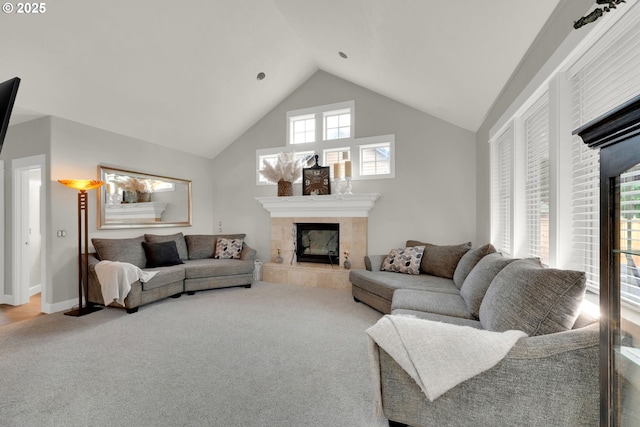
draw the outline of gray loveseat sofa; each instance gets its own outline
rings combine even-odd
[[[383,411],[392,426],[460,426],[464,425],[545,426],[583,426],[598,425],[599,419],[599,328],[596,320],[579,311],[585,292],[585,278],[582,272],[545,268],[535,259],[509,259],[496,252],[490,245],[468,250],[469,244],[443,247],[426,247],[418,276],[380,270],[386,255],[368,256],[365,263],[367,269],[350,271],[354,299],[370,305],[380,311],[394,315],[412,315],[419,318],[500,332],[515,329],[525,331],[529,336],[519,339],[504,358],[494,367],[459,384],[433,401],[429,401],[416,383],[387,352],[375,345],[374,350],[379,358],[380,390]],[[435,249],[434,257],[429,261],[430,249]],[[441,263],[445,268],[439,270],[435,263]],[[419,244],[415,241],[408,241],[407,246]],[[424,271],[437,272],[440,277]]]
[[[252,285],[256,251],[244,243],[245,234],[211,235],[185,235],[178,233],[170,235],[159,235],[147,234],[134,238],[112,239],[91,239],[96,252],[88,255],[89,279],[85,287],[88,303],[93,304],[123,307],[130,313],[135,313],[140,306],[169,297],[178,297],[183,293],[191,294],[202,290],[242,286],[248,288]],[[147,282],[136,281],[121,305],[115,301],[105,304],[95,267],[102,260],[126,262],[148,271],[156,271],[155,276]],[[220,247],[221,242],[231,242],[237,243],[236,253],[232,253],[230,249]]]

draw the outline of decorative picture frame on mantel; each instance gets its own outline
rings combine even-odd
[[[319,156],[315,154],[315,164],[309,168],[304,168],[303,171],[302,181],[303,185],[303,195],[327,195],[331,194],[330,181],[330,168],[327,166],[324,167],[319,165],[318,160]]]

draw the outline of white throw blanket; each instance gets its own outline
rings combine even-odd
[[[376,344],[383,349],[413,378],[431,402],[460,383],[493,367],[504,358],[519,338],[528,336],[525,332],[512,330],[501,333],[421,319],[412,316],[386,315],[366,331],[369,337],[370,358],[376,391],[376,409],[381,414],[380,377],[379,354]]]
[[[106,306],[110,305],[114,301],[124,306],[124,301],[131,289],[131,284],[138,280],[142,282],[147,282],[153,278],[157,272],[153,271],[144,271],[133,264],[115,261],[109,261],[103,260],[96,264],[95,269],[101,288],[104,304]]]

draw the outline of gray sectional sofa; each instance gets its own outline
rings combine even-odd
[[[365,261],[366,269],[350,271],[353,298],[386,314],[414,316],[418,318],[498,332],[516,329],[527,333],[527,337],[519,339],[503,359],[494,367],[459,384],[433,401],[428,400],[417,384],[386,351],[374,345],[374,354],[379,358],[380,390],[383,412],[393,426],[525,425],[530,426],[583,426],[598,425],[599,419],[599,328],[597,320],[579,311],[586,289],[584,272],[546,268],[536,259],[509,259],[496,252],[490,244],[470,250],[470,245],[438,246],[409,240],[406,246],[426,245],[420,264],[420,275],[381,271],[386,255],[367,256]]]
[[[114,301],[107,305],[125,308],[130,313],[136,312],[140,306],[169,297],[178,297],[183,293],[191,294],[202,290],[242,286],[248,288],[252,285],[256,251],[244,243],[245,234],[211,235],[185,235],[178,233],[170,235],[159,235],[147,234],[133,238],[111,239],[91,239],[96,252],[88,255],[89,280],[85,287],[88,304],[105,305],[96,269],[96,265],[102,260],[123,262],[135,265],[144,271],[156,271],[155,276],[147,282],[135,281],[132,286],[122,305]],[[234,248],[222,248],[219,243],[231,241],[238,245]]]

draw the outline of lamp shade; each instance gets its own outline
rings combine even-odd
[[[73,179],[69,180],[58,180],[58,182],[68,187],[81,191],[85,191],[94,189],[98,188],[104,184],[104,181],[92,180],[84,180]]]

